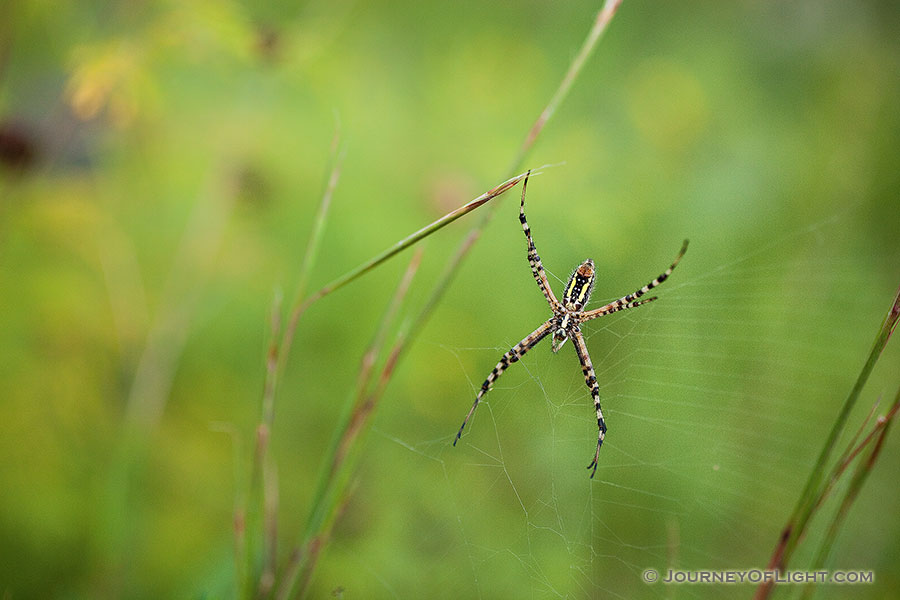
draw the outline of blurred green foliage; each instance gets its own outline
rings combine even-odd
[[[374,423],[352,499],[319,563],[312,598],[343,589],[347,597],[659,597],[689,592],[641,583],[642,569],[763,567],[896,288],[900,249],[898,138],[900,131],[900,11],[894,3],[821,1],[664,3],[628,0],[525,166],[559,162],[529,185],[529,220],[546,267],[559,278],[589,255],[599,264],[598,300],[628,293],[660,272],[686,236],[692,248],[656,304],[592,328],[589,339],[611,427],[595,483],[585,473],[593,438],[590,401],[574,356],[538,348],[498,385],[458,449],[449,445],[476,388],[502,352],[547,317],[531,277],[510,191],[442,303],[397,371]],[[347,154],[311,287],[327,282],[405,235],[499,183],[533,121],[551,96],[600,7],[594,2],[226,2],[33,2],[0,4],[0,597],[234,597],[233,506],[249,484],[253,430],[259,418],[270,305],[277,289],[289,299],[324,181],[332,137],[339,128]],[[316,305],[304,317],[281,385],[273,441],[280,479],[280,554],[287,557],[303,526],[321,459],[355,379],[360,357],[405,264],[403,256]],[[831,568],[874,569],[876,584],[852,589],[858,597],[883,598],[900,587],[900,508],[895,479],[900,445],[889,442],[832,554]],[[475,214],[429,238],[407,312],[417,311]],[[895,342],[876,371],[851,432],[877,397],[894,397],[899,353]],[[695,587],[690,594],[722,597],[732,588]],[[840,598],[844,588],[823,587],[821,597]]]

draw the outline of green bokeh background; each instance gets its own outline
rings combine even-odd
[[[529,183],[529,220],[546,266],[559,279],[587,256],[598,264],[597,301],[615,298],[650,280],[690,236],[692,248],[655,305],[586,327],[611,428],[594,482],[585,473],[595,433],[589,397],[572,351],[538,347],[497,385],[458,448],[449,445],[478,385],[501,354],[548,316],[528,269],[513,190],[497,202],[495,217],[398,369],[374,418],[350,502],[321,558],[309,595],[356,597],[748,597],[754,588],[646,586],[641,570],[763,567],[896,290],[900,261],[900,71],[900,10],[889,2],[627,2],[524,165],[557,164]],[[248,479],[254,428],[259,419],[270,306],[278,293],[291,300],[338,128],[345,159],[311,286],[322,285],[414,230],[500,183],[531,125],[550,98],[599,10],[597,2],[324,2],[255,4],[235,2],[35,2],[0,5],[0,124],[24,140],[33,160],[0,170],[0,598],[235,597],[232,510]],[[399,257],[313,307],[302,320],[278,398],[273,449],[279,468],[281,565],[298,539],[322,461],[367,345],[409,255]],[[885,598],[900,589],[900,503],[897,485],[900,443],[892,435],[831,554],[828,567],[875,570],[874,585],[820,588],[818,598]],[[454,249],[480,214],[475,213],[431,236],[403,315],[416,314]],[[900,353],[893,340],[847,427],[854,432],[876,398],[894,398]],[[804,568],[834,508],[829,502],[793,565]],[[129,398],[138,406],[158,397],[160,405],[128,427]]]

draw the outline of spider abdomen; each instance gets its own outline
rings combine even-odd
[[[593,288],[595,277],[594,263],[591,259],[587,259],[580,265],[576,269],[572,274],[567,284],[565,293],[563,299],[564,306],[569,310],[581,310],[588,303]]]

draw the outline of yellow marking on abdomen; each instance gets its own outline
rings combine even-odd
[[[577,282],[577,277],[572,277],[572,279],[568,289],[565,295],[566,297],[570,297]]]
[[[580,290],[578,300],[578,304],[584,305],[585,297],[591,286],[592,280],[588,279]]]

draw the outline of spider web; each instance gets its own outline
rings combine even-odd
[[[860,295],[859,267],[847,249],[857,241],[844,228],[849,217],[846,213],[798,229],[741,256],[716,256],[713,245],[697,238],[675,274],[659,290],[659,302],[592,321],[583,328],[601,390],[608,431],[594,480],[586,469],[597,439],[593,407],[571,342],[553,356],[548,343],[537,346],[504,374],[479,406],[457,449],[450,446],[457,427],[490,367],[521,335],[490,348],[448,345],[445,340],[424,339],[423,349],[447,368],[448,377],[469,381],[456,406],[439,406],[441,422],[415,432],[394,430],[390,410],[379,421],[372,444],[379,447],[387,478],[419,481],[408,497],[396,490],[398,521],[410,527],[412,554],[404,560],[404,548],[393,548],[379,560],[363,552],[359,565],[386,597],[566,597],[654,598],[751,596],[753,587],[648,585],[641,580],[644,569],[763,569],[835,416],[862,363],[886,303],[886,296]],[[853,434],[877,393],[892,398],[896,381],[874,379],[847,434]],[[599,278],[590,309],[621,296],[602,296],[609,291]],[[877,544],[856,563],[831,567],[875,567]],[[896,517],[886,526],[863,521],[859,527],[897,532]],[[397,564],[416,564],[415,574],[402,571]],[[556,290],[561,277],[547,270]]]

